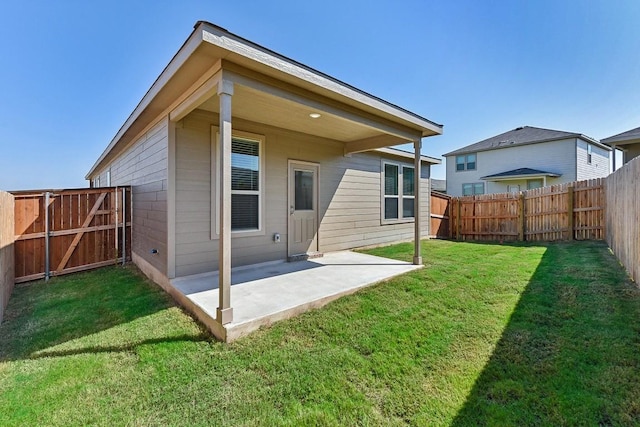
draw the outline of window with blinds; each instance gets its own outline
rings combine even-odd
[[[384,221],[389,221],[405,219],[406,220],[414,218],[415,189],[415,171],[414,167],[385,162],[383,165],[383,181],[384,185],[383,206],[383,217]]]
[[[232,143],[231,167],[232,171],[231,184],[232,214],[231,225],[232,231],[258,230],[260,226],[260,199],[261,195],[260,170],[260,141],[257,141],[233,137]]]

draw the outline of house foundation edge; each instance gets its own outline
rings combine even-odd
[[[141,270],[143,274],[171,296],[175,302],[197,319],[201,323],[218,339],[224,342],[228,342],[227,329],[210,316],[200,307],[179,291],[171,284],[167,276],[165,275],[143,258],[134,252],[132,252],[132,262]]]

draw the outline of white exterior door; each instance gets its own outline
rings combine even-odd
[[[288,224],[288,253],[289,257],[300,255],[311,254],[318,251],[318,182],[319,164],[295,161],[289,161],[288,184],[289,219]]]

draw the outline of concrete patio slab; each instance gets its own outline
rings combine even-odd
[[[231,305],[233,309],[233,322],[224,325],[226,341],[232,341],[257,329],[261,326],[294,316],[308,310],[322,306],[344,295],[352,293],[360,289],[422,267],[400,261],[347,251],[327,253],[324,257],[295,262],[272,262],[236,268],[232,270]],[[217,272],[196,275],[178,278],[171,280],[171,286],[198,308],[193,311],[205,325],[209,325],[215,318],[218,303]]]

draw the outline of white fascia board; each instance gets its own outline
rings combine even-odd
[[[203,40],[228,51],[247,58],[326,90],[330,91],[406,121],[437,134],[442,134],[442,126],[376,97],[320,72],[229,32],[210,23],[203,23],[207,26],[203,31]]]
[[[516,175],[504,177],[482,177],[479,179],[486,181],[507,181],[527,179],[533,179],[547,177],[552,177],[552,178],[562,176],[559,174],[553,174],[542,174],[520,175]]]
[[[386,147],[382,148],[379,148],[372,151],[403,157],[411,159],[414,159],[414,153],[413,153],[398,149]],[[441,164],[443,160],[436,158],[432,157],[423,155],[421,155],[421,161],[424,162],[434,164]]]

